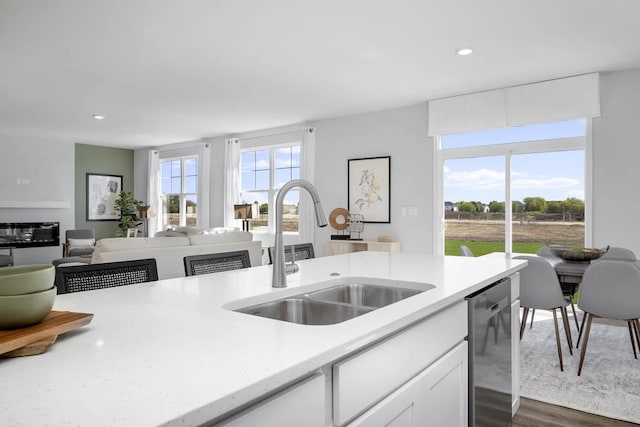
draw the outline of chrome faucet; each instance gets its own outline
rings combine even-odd
[[[319,195],[315,187],[306,180],[297,179],[287,182],[279,191],[276,199],[275,214],[275,224],[276,228],[273,266],[272,287],[277,288],[282,288],[286,287],[286,275],[296,272],[298,267],[295,263],[295,256],[292,249],[292,257],[293,261],[291,265],[285,265],[284,247],[283,240],[283,210],[284,198],[287,192],[293,188],[304,188],[310,195],[314,204],[316,222],[319,227],[323,227],[327,225],[326,215],[322,206]]]

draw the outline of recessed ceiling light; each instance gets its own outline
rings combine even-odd
[[[470,48],[460,48],[456,50],[456,52],[458,55],[463,56],[469,55],[474,51]]]
[[[97,120],[101,120],[105,119],[105,116],[103,115],[95,114],[94,113],[93,118]]]

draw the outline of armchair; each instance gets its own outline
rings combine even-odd
[[[63,257],[74,257],[92,254],[95,248],[95,230],[66,230],[65,235],[65,242],[63,245]]]

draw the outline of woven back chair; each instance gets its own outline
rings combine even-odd
[[[58,267],[56,273],[56,285],[58,288],[58,294],[93,290],[141,283],[159,280],[158,279],[156,260],[152,258],[147,259],[128,261],[93,264]]]
[[[288,245],[284,247],[285,257],[285,262],[292,262],[292,248],[295,255],[295,261],[303,260],[308,259],[315,258],[315,255],[312,243],[301,243],[303,244]],[[269,255],[269,264],[272,264],[273,262],[275,247],[269,247],[268,251]]]
[[[199,275],[246,268],[251,267],[249,252],[245,249],[240,251],[188,256],[184,257],[185,276]]]

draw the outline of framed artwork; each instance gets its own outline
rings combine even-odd
[[[390,223],[390,197],[391,193],[390,180],[390,156],[380,157],[353,159],[348,159],[348,209],[351,214],[362,214],[365,223]]]
[[[120,220],[120,212],[115,209],[115,200],[118,199],[120,191],[122,191],[122,183],[123,177],[120,175],[111,175],[91,173],[86,173],[86,221],[116,221]]]

